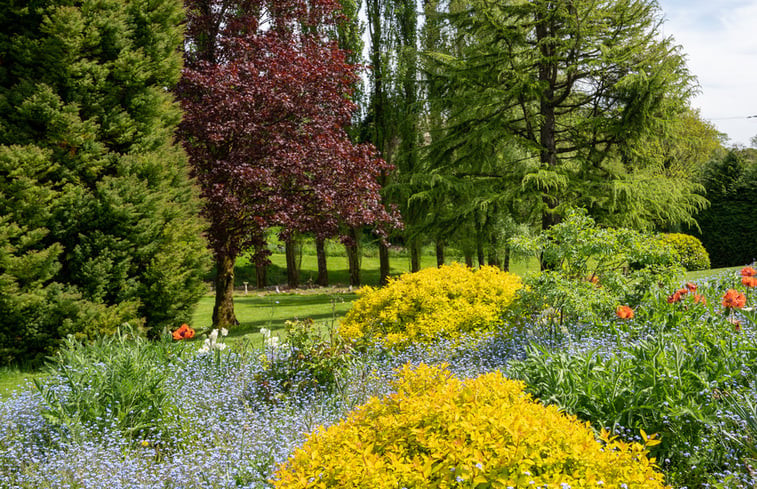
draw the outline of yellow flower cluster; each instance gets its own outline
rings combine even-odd
[[[407,273],[389,281],[383,288],[363,287],[359,292],[360,296],[341,323],[340,334],[347,339],[381,339],[388,345],[427,340],[440,336],[455,337],[464,332],[489,328],[501,321],[501,314],[513,300],[522,283],[519,277],[494,267],[486,266],[475,271],[461,264],[454,264],[437,268],[430,268],[414,273]]]
[[[588,425],[566,415],[553,406],[543,406],[524,393],[522,383],[504,378],[499,371],[464,381],[453,376],[444,368],[421,365],[415,369],[405,366],[395,383],[396,393],[382,399],[374,398],[351,413],[346,420],[310,435],[306,443],[279,468],[272,481],[277,489],[350,487],[383,488],[556,488],[664,488],[663,478],[642,444],[618,442],[603,431],[598,441]],[[644,434],[648,446],[656,443]]]

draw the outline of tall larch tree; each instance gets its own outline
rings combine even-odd
[[[186,111],[181,132],[205,201],[204,213],[210,222],[209,240],[217,263],[216,300],[213,315],[213,325],[228,327],[236,323],[233,306],[234,262],[241,252],[262,245],[266,228],[279,225],[288,232],[311,231],[317,226],[330,230],[362,226],[379,221],[398,222],[381,204],[377,176],[390,168],[376,156],[373,146],[352,144],[345,130],[356,107],[349,97],[357,76],[355,66],[347,63],[345,51],[339,48],[334,37],[338,23],[339,4],[331,0],[189,0],[184,74],[178,90]]]
[[[538,225],[546,228],[559,221],[561,213],[569,206],[584,206],[593,213],[599,209],[620,219],[628,211],[641,218],[646,214],[638,210],[660,196],[660,186],[673,185],[679,191],[665,194],[668,209],[683,210],[672,215],[658,215],[663,221],[690,220],[703,204],[694,187],[659,170],[660,160],[645,158],[632,150],[637,143],[652,134],[667,134],[673,120],[687,109],[686,102],[695,85],[678,46],[660,33],[661,14],[656,3],[648,0],[622,0],[610,2],[583,0],[521,2],[500,0],[494,2],[474,0],[462,12],[450,14],[449,19],[458,35],[459,54],[429,53],[443,86],[441,97],[446,100],[448,115],[445,147],[436,153],[442,158],[451,158],[453,166],[458,156],[471,154],[469,146],[483,140],[512,145],[525,154],[523,159],[510,161],[514,173],[522,172],[516,187],[524,198],[537,197]],[[480,171],[481,176],[497,178]]]
[[[186,156],[174,135],[182,113],[171,92],[180,77],[183,9],[181,0],[122,1],[118,0],[34,0],[26,2],[2,2],[0,9],[0,228],[0,354],[3,360],[50,352],[57,339],[69,334],[94,336],[115,331],[123,322],[146,325],[153,333],[191,318],[191,310],[205,290],[202,281],[208,263],[197,193],[189,177]]]

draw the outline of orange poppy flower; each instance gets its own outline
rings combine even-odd
[[[757,277],[751,276],[743,276],[742,279],[742,284],[748,287],[757,287]]]
[[[634,316],[634,312],[632,308],[628,306],[623,305],[619,306],[618,306],[616,310],[616,314],[619,318],[624,319],[632,319]]]
[[[707,300],[705,296],[697,294],[694,294],[694,303],[701,303],[701,304],[706,306],[707,304]]]
[[[686,288],[691,292],[695,292],[697,289],[697,285],[691,282],[687,282],[686,284]]]
[[[678,302],[687,294],[688,294],[689,290],[685,288],[683,288],[678,290],[672,295],[667,298],[667,302],[669,303],[673,303]]]
[[[744,267],[741,271],[741,275],[744,277],[753,277],[757,276],[757,270],[750,266],[746,266],[748,267]]]
[[[195,334],[195,330],[191,328],[186,324],[182,324],[179,329],[173,332],[172,336],[174,340],[191,339]]]
[[[746,297],[741,293],[734,289],[730,289],[726,291],[723,297],[722,304],[725,308],[743,308],[746,302]]]

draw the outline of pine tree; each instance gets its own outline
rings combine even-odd
[[[91,335],[112,332],[122,323],[143,324],[153,333],[190,318],[193,306],[205,290],[201,280],[208,264],[197,193],[189,177],[186,157],[173,138],[182,114],[170,91],[180,76],[183,9],[180,0],[131,1],[109,0],[60,1],[36,0],[27,3],[5,2],[0,8],[0,190],[0,215],[10,231],[3,236],[9,250],[0,272],[11,278],[4,306],[14,312],[31,311],[23,294],[32,295],[41,307],[36,315],[40,334],[48,339],[45,349],[64,333]],[[9,331],[29,329],[18,320],[0,312],[1,341],[15,336]],[[28,278],[18,276],[18,267],[7,265],[37,255],[36,265],[27,267]],[[29,340],[26,350],[38,348]]]

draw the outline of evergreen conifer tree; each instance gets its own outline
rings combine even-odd
[[[189,319],[192,308],[203,291],[202,279],[207,261],[196,190],[188,176],[186,157],[173,135],[182,115],[170,91],[180,77],[183,9],[181,0],[81,0],[35,0],[27,2],[4,2],[0,8],[0,223],[0,360],[14,360],[26,355],[47,353],[58,338],[70,333],[91,336],[115,331],[123,322],[147,326],[152,332]]]

